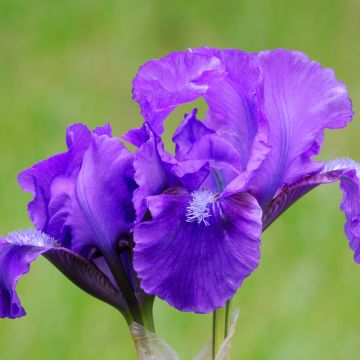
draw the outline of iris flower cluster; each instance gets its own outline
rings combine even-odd
[[[44,256],[80,288],[120,310],[129,324],[138,323],[153,331],[152,305],[155,295],[182,311],[208,313],[222,307],[233,297],[244,281],[259,265],[262,232],[299,198],[319,185],[338,182],[343,193],[341,208],[346,218],[345,231],[356,262],[360,263],[360,165],[351,159],[341,158],[324,162],[314,160],[323,143],[325,129],[344,128],[353,116],[351,101],[344,85],[336,79],[332,70],[324,68],[302,53],[282,49],[252,53],[235,50],[200,48],[170,54],[161,59],[147,62],[139,70],[133,82],[133,98],[139,105],[144,122],[141,128],[131,130],[122,137],[138,149],[132,154],[120,140],[112,136],[109,124],[91,131],[85,125],[77,124],[68,127],[66,135],[67,151],[49,158],[20,173],[18,180],[22,189],[33,194],[28,210],[35,230],[16,231],[0,239],[0,316],[12,318],[23,316],[25,312],[16,293],[16,283],[29,269],[30,263],[40,255]],[[163,143],[164,121],[175,108],[203,97],[208,107],[205,118],[199,121],[196,109],[186,115],[173,135],[175,154],[166,151]]]

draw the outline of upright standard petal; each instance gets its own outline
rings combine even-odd
[[[303,54],[299,52],[282,50],[260,52],[256,57],[264,77],[265,112],[269,120],[269,135],[268,144],[272,148],[252,182],[252,190],[262,206],[266,207],[278,189],[284,184],[290,184],[305,175],[318,172],[322,165],[311,160],[313,156],[318,154],[323,140],[324,128],[334,129],[344,127],[353,115],[351,103],[344,85],[337,81],[332,70],[323,68],[318,63],[311,61]]]
[[[139,103],[142,114],[147,122],[149,122],[155,132],[160,135],[163,131],[163,120],[180,104],[193,101],[204,94],[208,88],[207,82],[200,82],[203,78],[211,75],[218,76],[222,76],[223,71],[223,67],[220,61],[217,57],[193,53],[194,52],[178,52],[172,53],[159,60],[153,60],[146,63],[140,68],[133,82],[133,98]]]
[[[241,170],[254,170],[260,165],[268,151],[266,143],[267,133],[267,121],[262,111],[262,80],[260,68],[254,63],[254,55],[234,50],[218,50],[204,48],[181,52],[173,53],[159,60],[150,61],[141,67],[133,82],[133,90],[134,98],[139,104],[145,119],[152,127],[156,134],[161,135],[163,131],[163,121],[175,107],[203,96],[209,106],[204,124],[225,138],[237,149],[242,160]],[[133,131],[129,136],[134,137],[135,133]]]
[[[57,240],[64,247],[70,249],[89,260],[93,260],[91,254],[100,253],[98,257],[103,257],[106,266],[104,274],[110,275],[110,280],[121,292],[131,313],[131,318],[142,322],[138,301],[144,301],[136,298],[138,291],[134,273],[126,271],[132,264],[123,253],[130,251],[130,236],[135,218],[135,213],[132,201],[133,190],[137,187],[134,179],[133,156],[120,141],[112,137],[110,124],[97,128],[91,132],[83,125],[78,124],[70,127],[68,131],[66,141],[69,149],[66,153],[55,156],[36,165],[20,174],[19,181],[24,190],[31,191],[35,197],[33,204],[37,207],[30,206],[30,217],[42,220],[35,222],[36,227]],[[72,280],[76,283],[76,273]],[[122,245],[125,241],[127,248]]]
[[[68,127],[66,135],[66,141],[68,148],[67,152],[56,155],[36,164],[32,167],[21,172],[18,177],[19,184],[23,190],[32,193],[34,199],[29,204],[28,208],[31,220],[37,229],[46,233],[51,232],[54,237],[60,240],[59,231],[57,230],[49,229],[49,223],[50,219],[49,210],[49,205],[52,195],[52,185],[55,179],[60,176],[66,177],[70,177],[77,174],[81,165],[83,155],[90,143],[91,139],[91,133],[85,125],[81,124],[75,124]]]
[[[209,106],[209,110],[206,116],[205,124],[216,131],[217,134],[223,137],[237,149],[242,159],[242,170],[250,173],[258,168],[269,151],[269,147],[267,143],[268,133],[268,120],[264,113],[263,79],[261,70],[255,60],[254,55],[240,50],[228,49],[221,50],[215,49],[201,48],[194,51],[218,57],[225,68],[226,76],[213,81],[210,86],[204,97]]]
[[[141,281],[141,286],[147,293],[156,295],[183,311],[194,311],[200,313],[208,313],[221,306],[233,296],[244,280],[257,266],[260,258],[261,210],[255,199],[251,195],[244,193],[225,198],[217,198],[215,194],[201,190],[191,194],[178,188],[164,194],[147,198],[152,220],[139,224],[135,230],[134,266]]]
[[[340,208],[346,215],[345,233],[349,241],[350,247],[355,253],[354,257],[356,262],[360,264],[360,164],[350,159],[345,158],[341,158],[326,162],[323,170],[319,173],[308,176],[289,185],[283,187],[279,193],[272,201],[264,214],[263,221],[264,230],[295,202],[304,195],[319,185],[340,181],[340,187],[343,192],[343,198]]]
[[[90,146],[84,155],[82,165],[75,184],[74,195],[71,199],[67,213],[66,224],[71,230],[74,251],[78,251],[85,246],[90,245],[97,247],[103,251],[107,248],[111,248],[115,245],[117,238],[131,230],[134,219],[134,210],[131,199],[136,185],[133,179],[132,154],[116,139],[103,135],[94,137]]]
[[[91,133],[84,125],[76,124],[68,128],[66,139],[68,151],[43,161],[24,171],[19,176],[19,183],[24,190],[32,192],[35,198],[29,205],[30,214],[36,228],[57,239],[63,246],[71,248],[78,252],[89,246],[101,248],[114,246],[117,237],[131,229],[134,213],[132,202],[132,193],[136,185],[133,179],[132,155],[117,139],[111,137],[111,129],[109,125],[97,128]]]

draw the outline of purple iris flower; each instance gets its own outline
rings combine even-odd
[[[36,164],[19,175],[19,182],[23,190],[33,193],[34,199],[30,203],[28,208],[31,219],[36,229],[15,232],[0,240],[0,316],[12,318],[23,316],[25,312],[16,293],[16,285],[21,276],[28,272],[30,265],[39,255],[43,255],[78,286],[90,294],[112,305],[123,313],[128,322],[144,323],[142,310],[146,304],[152,304],[152,298],[144,294],[140,289],[132,265],[131,253],[132,231],[135,213],[132,201],[133,192],[136,187],[134,180],[133,156],[118,139],[112,137],[109,124],[91,131],[80,123],[67,128],[66,139],[68,150]]]
[[[150,61],[141,67],[133,82],[133,97],[139,104],[145,122],[142,128],[131,130],[124,138],[138,147],[134,160],[135,177],[138,187],[133,194],[137,220],[134,232],[134,265],[144,291],[158,296],[180,310],[207,313],[222,306],[233,297],[245,278],[259,265],[261,234],[278,216],[303,195],[318,185],[338,181],[344,194],[341,208],[346,214],[345,232],[355,253],[355,260],[360,263],[360,165],[351,159],[338,159],[325,163],[312,160],[320,151],[326,129],[344,128],[353,116],[352,107],[345,86],[337,81],[332,70],[324,68],[300,52],[281,50],[268,51],[252,54],[241,51],[202,48],[183,52],[172,53],[162,59]],[[207,102],[208,108],[204,121],[198,121],[196,110],[186,116],[174,134],[175,156],[164,150],[161,137],[164,130],[163,121],[179,105],[193,101],[201,97]]]

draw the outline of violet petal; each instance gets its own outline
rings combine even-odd
[[[152,219],[137,226],[135,232],[134,266],[141,281],[141,286],[147,293],[156,295],[165,300],[175,307],[183,311],[193,311],[201,313],[208,313],[221,306],[233,296],[244,280],[257,267],[260,256],[260,249],[261,221],[262,211],[256,201],[251,195],[244,193],[237,194],[230,197],[219,199],[211,205],[211,213],[198,223],[197,221],[189,222],[191,217],[187,211],[192,195],[183,190],[174,189],[172,193],[149,197],[148,201]]]

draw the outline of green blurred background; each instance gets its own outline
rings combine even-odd
[[[347,84],[356,111],[360,103],[360,2],[356,0],[270,0],[224,0],[212,3],[208,0],[179,1],[151,0],[145,1],[47,0],[0,0],[0,220],[0,233],[30,226],[25,207],[31,196],[21,192],[15,179],[19,170],[64,149],[64,131],[69,123],[82,121],[92,127],[110,120],[117,136],[142,122],[137,106],[131,99],[131,81],[139,66],[148,59],[160,57],[171,51],[205,45],[215,47],[232,47],[251,51],[279,47],[302,50],[326,66],[334,68],[338,77]],[[233,343],[233,359],[359,359],[360,323],[360,267],[354,264],[343,230],[344,218],[338,207],[341,196],[336,184],[316,190],[295,205],[264,234],[261,266],[246,282],[234,301],[240,308],[240,315]],[[17,321],[0,320],[0,359],[134,359],[135,355],[125,322],[114,309],[88,296],[75,287],[44,259],[39,259],[17,287],[28,316]],[[158,300],[155,306],[156,323],[159,334],[175,348],[183,359],[191,359],[210,338],[211,317],[179,313]],[[355,121],[345,130],[326,134],[326,145],[321,155],[322,160],[344,154],[360,160],[359,147],[360,121],[355,115]],[[180,121],[180,114],[191,109],[189,105],[181,108],[178,120],[173,115],[171,129]]]

